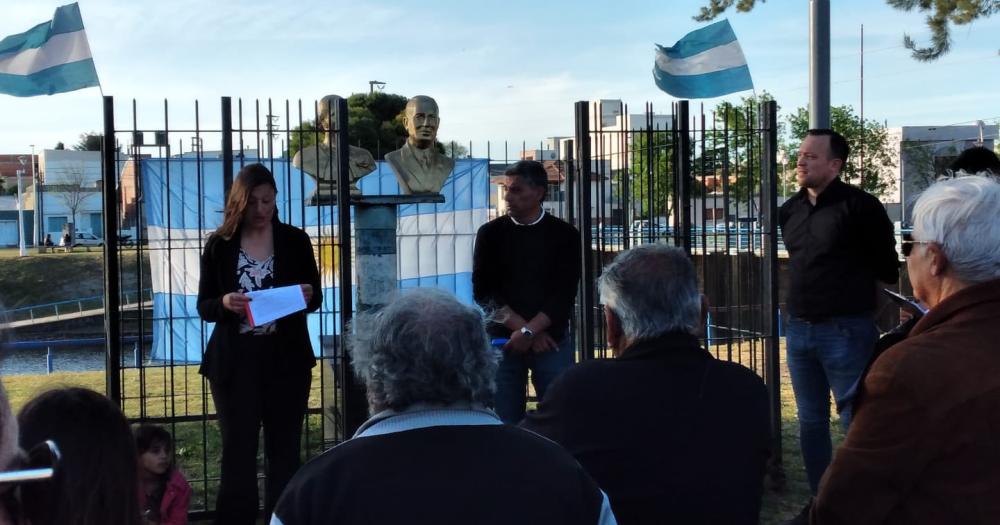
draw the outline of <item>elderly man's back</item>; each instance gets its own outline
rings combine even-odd
[[[500,424],[496,417],[484,412],[416,411],[368,426],[355,438],[340,445],[307,464],[289,486],[275,513],[285,525],[332,523],[345,524],[372,523],[567,524],[613,522],[607,512],[603,494],[575,460],[554,443],[524,430]]]
[[[757,523],[769,437],[766,389],[758,376],[738,364],[715,360],[692,335],[677,333],[638,343],[616,359],[584,362],[566,371],[552,386],[536,412],[529,414],[522,426],[554,440],[574,455],[607,493],[618,523]]]

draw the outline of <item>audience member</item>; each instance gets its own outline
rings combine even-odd
[[[978,146],[964,150],[950,166],[951,171],[957,175],[974,175],[978,174],[990,176],[1000,176],[1000,160],[993,151],[984,147]]]
[[[440,290],[418,289],[401,295],[377,313],[357,316],[351,349],[353,369],[366,386],[373,415],[351,439],[307,463],[293,478],[278,503],[271,524],[446,523],[584,524],[615,523],[606,497],[578,463],[558,445],[535,434],[504,424],[489,407],[494,399],[497,355],[489,346],[480,312]]]
[[[617,359],[580,362],[555,380],[536,412],[529,412],[522,426],[556,441],[574,455],[610,497],[612,509],[620,523],[758,523],[765,464],[769,454],[769,413],[766,390],[761,378],[739,364],[717,360],[701,346],[696,335],[702,325],[706,303],[699,292],[695,268],[681,249],[651,243],[623,252],[604,271],[598,284],[604,308],[608,342]]]
[[[854,423],[823,478],[812,513],[812,523],[827,524],[904,523],[910,525],[952,523],[995,523],[1000,515],[1000,455],[996,454],[1000,435],[1000,353],[996,352],[1000,333],[1000,197],[1000,185],[981,175],[942,180],[926,189],[913,208],[913,233],[904,237],[902,247],[915,296],[930,308],[905,339],[885,351],[875,362],[867,376]]]
[[[138,457],[139,497],[139,505],[145,524],[184,525],[188,522],[187,516],[191,497],[191,488],[186,479],[174,463],[174,449],[172,435],[160,426],[145,424],[135,429],[135,441]]]
[[[139,525],[140,519],[137,490],[136,456],[133,438],[127,422],[119,407],[103,395],[88,389],[71,387],[47,391],[27,403],[18,415],[21,447],[28,449],[47,440],[54,440],[62,454],[52,481],[25,484],[21,488],[24,513],[31,525]]]

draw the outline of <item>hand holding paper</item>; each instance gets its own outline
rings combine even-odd
[[[248,320],[251,326],[258,326],[284,317],[306,309],[306,303],[301,286],[294,285],[249,292],[245,294],[251,299],[246,308]]]

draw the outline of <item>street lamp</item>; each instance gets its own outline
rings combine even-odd
[[[21,169],[17,170],[17,221],[19,240],[19,256],[23,257],[27,256],[24,227],[23,212],[23,186],[22,179],[24,172],[24,166],[26,161],[24,156],[19,156],[18,159],[22,167]]]

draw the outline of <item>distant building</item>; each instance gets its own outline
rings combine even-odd
[[[983,125],[962,126],[907,126],[888,129],[890,143],[897,156],[896,166],[893,171],[895,179],[894,191],[883,197],[892,219],[909,224],[912,206],[917,196],[947,170],[950,165],[963,150],[976,146],[983,146],[991,150],[995,147],[998,134],[998,125]],[[894,207],[893,202],[900,205]]]
[[[88,231],[99,237],[104,237],[101,191],[102,173],[101,151],[44,150],[40,156],[39,169],[40,179],[43,183],[38,196],[33,189],[26,194],[25,202],[30,209],[38,209],[41,223],[41,237],[49,233],[55,242],[61,237],[64,225],[75,222],[75,229],[79,231]],[[75,219],[72,212],[72,205],[76,205]],[[36,238],[33,229],[32,238]]]

